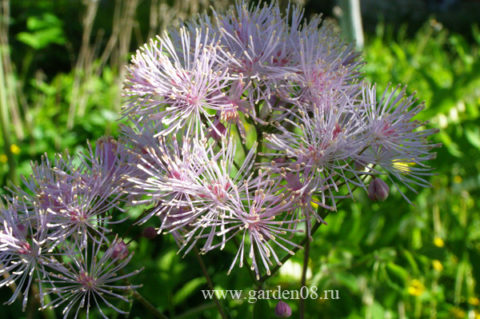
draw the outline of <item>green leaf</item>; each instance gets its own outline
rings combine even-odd
[[[379,303],[375,301],[371,307],[370,310],[371,318],[385,318],[385,310],[380,303]]]
[[[177,305],[181,303],[190,296],[201,286],[206,283],[206,279],[203,277],[199,277],[193,279],[188,282],[178,291],[174,294],[173,298],[173,302],[176,306]]]
[[[358,284],[358,277],[350,273],[344,272],[337,272],[334,276],[337,281],[341,284],[349,288],[349,290],[355,293],[357,293],[361,290]]]
[[[39,50],[44,48],[51,44],[56,44],[63,45],[66,41],[62,27],[62,22],[55,16],[47,13],[40,17],[29,17],[27,21],[27,27],[30,32],[21,32],[17,35],[17,39],[36,50]]]
[[[408,262],[413,273],[413,275],[415,275],[419,273],[419,268],[417,263],[413,255],[410,251],[403,249],[405,250],[402,250],[403,255]]]
[[[437,133],[439,138],[450,154],[456,157],[460,158],[463,154],[460,150],[460,148],[457,143],[454,142],[448,134],[444,132]]]
[[[388,275],[390,279],[394,281],[401,286],[405,286],[405,284],[408,278],[409,273],[405,269],[394,263],[391,262],[386,265],[386,270]]]
[[[480,149],[480,128],[478,127],[467,127],[465,131],[465,134],[468,141],[474,146],[478,149]]]
[[[33,31],[55,27],[61,28],[62,26],[62,21],[54,15],[50,13],[44,13],[41,17],[37,16],[32,16],[28,18],[27,22],[27,26],[28,30]]]

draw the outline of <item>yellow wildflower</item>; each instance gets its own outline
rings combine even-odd
[[[461,176],[457,175],[455,177],[454,175],[453,181],[458,184],[462,182],[462,180],[463,180]]]
[[[450,309],[450,311],[454,318],[462,319],[465,318],[466,314],[466,312],[462,309],[458,307],[454,307]]]
[[[433,260],[432,263],[433,267],[436,271],[441,272],[443,270],[443,266],[441,262],[438,260]]]
[[[4,154],[0,154],[0,163],[7,163],[8,159],[6,155]]]
[[[422,282],[416,279],[413,279],[410,283],[410,284],[408,288],[408,292],[409,294],[414,296],[418,296],[422,295],[425,290],[425,288]]]
[[[471,297],[468,299],[468,303],[473,306],[477,306],[480,305],[480,299],[476,297]]]
[[[444,243],[443,239],[439,237],[435,237],[433,242],[435,246],[439,247],[440,248],[444,247]]]
[[[20,149],[16,144],[12,144],[10,147],[11,152],[14,154],[18,154],[20,153]]]

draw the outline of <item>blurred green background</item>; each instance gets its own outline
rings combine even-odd
[[[480,318],[480,191],[480,27],[480,1],[397,0],[393,1],[361,0],[365,44],[363,51],[365,76],[382,90],[389,84],[408,84],[408,93],[417,92],[418,98],[426,101],[427,108],[420,117],[441,131],[434,138],[443,145],[432,164],[438,174],[431,178],[433,188],[421,190],[419,194],[407,193],[416,206],[409,206],[396,191],[384,203],[371,203],[362,191],[357,191],[355,201],[345,201],[340,210],[327,218],[328,225],[317,231],[310,253],[308,284],[319,288],[339,290],[340,300],[307,300],[307,318]],[[3,118],[0,146],[0,186],[30,173],[29,164],[45,153],[51,158],[55,152],[68,151],[73,154],[85,148],[85,140],[93,141],[105,134],[117,135],[121,100],[120,91],[125,66],[131,53],[148,39],[162,30],[212,6],[220,10],[228,6],[232,1],[94,0],[1,0],[0,47],[0,104]],[[146,267],[136,280],[145,284],[139,291],[170,318],[218,318],[213,302],[204,300],[200,290],[208,288],[194,256],[178,257],[173,239],[164,235],[151,241],[140,237],[140,226],[133,235],[140,238],[131,245],[136,254],[131,268]],[[250,278],[246,270],[238,269],[227,277],[226,272],[234,254],[233,246],[222,252],[212,252],[203,257],[217,289],[251,289]],[[277,275],[266,282],[266,289],[299,289],[302,253],[298,253]],[[336,20],[343,13],[335,1],[296,1],[305,6],[307,15],[323,12],[326,19]],[[232,318],[250,318],[255,306],[245,301],[226,300],[222,302]],[[22,313],[17,302],[14,306],[1,306],[0,318],[43,318],[35,310]],[[130,318],[150,318],[142,306],[134,302]],[[275,301],[257,303],[255,308],[269,307],[272,319]],[[6,301],[11,292],[8,288],[1,288],[0,301]],[[290,299],[295,319],[299,302]],[[123,317],[107,311],[112,318]]]

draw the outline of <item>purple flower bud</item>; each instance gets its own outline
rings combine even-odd
[[[157,235],[157,233],[154,227],[150,226],[143,229],[143,236],[148,239],[154,239]]]
[[[276,306],[275,309],[275,313],[277,317],[283,318],[287,318],[291,316],[292,312],[292,311],[289,305],[283,301],[279,301]]]
[[[382,180],[378,178],[374,178],[371,182],[368,188],[368,197],[373,201],[383,201],[388,198],[389,192],[389,186]]]
[[[227,130],[225,126],[217,119],[213,124],[213,127],[210,128],[208,134],[208,136],[213,138],[213,139],[217,141],[221,140],[222,136],[225,136]]]
[[[122,260],[126,258],[127,257],[129,252],[127,246],[123,240],[118,241],[114,242],[114,245],[112,249],[112,258],[114,259],[118,259]]]

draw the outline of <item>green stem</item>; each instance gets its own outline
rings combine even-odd
[[[169,318],[162,313],[153,305],[147,300],[139,293],[136,291],[132,289],[132,293],[134,298],[138,301],[147,309],[148,309],[151,314],[156,318],[164,319],[168,319]]]
[[[349,42],[355,42],[356,49],[362,49],[364,45],[364,40],[362,22],[361,12],[360,7],[360,0],[340,0],[339,4],[342,9],[341,23],[341,27],[344,34]]]
[[[288,254],[281,259],[281,263],[276,265],[272,270],[270,275],[265,275],[260,278],[258,282],[261,284],[271,277],[280,269],[282,265],[292,257],[301,247],[305,246],[308,240],[308,232],[307,235],[299,245],[292,248],[293,254]],[[329,212],[325,209],[319,206],[316,213],[324,220],[327,216]],[[318,229],[323,223],[316,221],[312,228],[310,236],[312,237]],[[358,186],[352,187],[352,194],[358,187]],[[342,202],[345,198],[340,198],[338,203]],[[364,179],[368,177],[370,175],[366,175]]]
[[[241,142],[242,143],[240,143],[244,153],[244,157],[246,157],[249,151],[248,150],[246,146],[243,142],[244,142],[240,133],[240,128],[239,130],[238,125],[235,125],[235,128],[236,132],[238,135]],[[245,138],[246,140],[246,137]]]
[[[4,139],[3,147],[7,158],[9,168],[8,173],[9,178],[11,182],[16,183],[16,164],[11,150],[10,127],[8,117],[9,112],[8,111],[7,97],[5,75],[3,67],[3,49],[4,48],[0,47],[0,123],[2,131],[2,135]]]
[[[281,263],[276,265],[271,271],[271,275],[265,275],[260,278],[258,282],[261,284],[271,277],[280,269],[282,265],[292,257],[301,247],[305,246],[306,243],[308,239],[308,233],[306,237],[307,238],[304,238],[298,247],[296,246],[292,248],[292,250],[294,254],[288,254],[284,256],[281,260]],[[312,228],[311,233],[312,238],[314,234],[323,223],[317,221]],[[320,206],[318,211],[317,209],[317,213],[322,217],[320,218],[325,219],[329,212],[324,209],[323,210],[323,214],[320,213]]]
[[[144,306],[155,318],[164,319],[168,319],[168,317],[166,316],[161,312],[151,303],[149,301],[133,288],[130,288],[131,293],[132,291],[132,296]],[[132,287],[132,285],[128,279],[129,278],[124,278],[124,282],[130,287]],[[122,275],[126,275],[125,274],[122,269],[118,272]]]
[[[44,319],[55,319],[57,318],[55,312],[53,308],[48,307],[42,311]],[[51,300],[50,296],[48,294],[44,296],[44,304],[49,304]]]
[[[207,281],[207,285],[208,285],[210,290],[214,291],[214,286],[210,276],[209,276],[205,265],[196,246],[194,248],[195,255],[203,273],[203,274]],[[225,319],[227,318],[222,306],[215,293],[213,295],[213,299],[216,306],[222,318]]]
[[[301,285],[300,289],[303,289],[304,286],[306,286],[306,278],[308,267],[310,243],[311,238],[309,232],[309,225],[308,221],[305,222],[306,228],[305,244],[304,251],[304,257],[302,274],[301,281]],[[305,307],[305,299],[301,298],[300,298],[299,302],[300,314],[300,319],[304,319]]]

